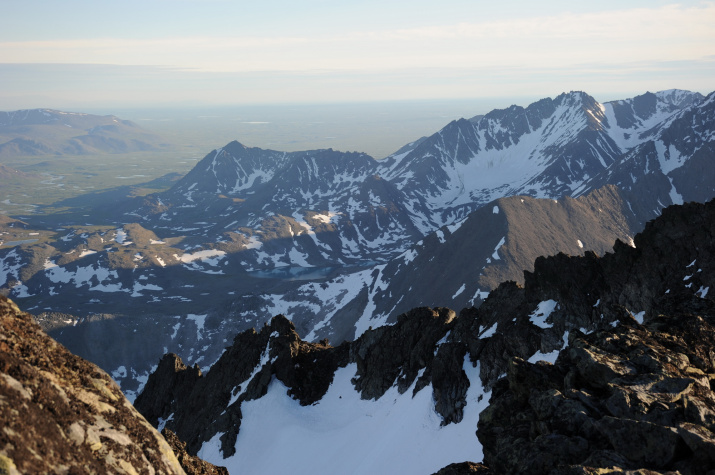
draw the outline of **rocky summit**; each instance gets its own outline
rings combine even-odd
[[[0,296],[0,422],[0,474],[54,473],[101,474],[109,473],[218,474],[226,472],[186,454],[174,440],[170,445],[130,404],[112,379],[98,367],[74,355],[46,335],[28,314],[21,312],[12,301]]]
[[[279,315],[259,331],[241,332],[207,373],[185,365],[177,355],[165,354],[135,405],[152,423],[175,431],[190,451],[232,469],[263,473],[285,470],[308,471],[317,460],[323,460],[327,471],[338,471],[354,461],[356,473],[389,473],[395,470],[419,473],[475,473],[607,473],[624,470],[643,470],[652,473],[704,473],[715,468],[715,396],[709,382],[715,378],[712,350],[715,337],[715,307],[710,290],[715,286],[715,202],[671,206],[634,238],[632,246],[616,240],[613,253],[537,258],[533,272],[524,272],[524,285],[505,281],[478,307],[455,312],[446,308],[417,308],[401,315],[393,325],[369,329],[354,341],[332,347],[327,340],[316,343],[303,342],[290,321]]]

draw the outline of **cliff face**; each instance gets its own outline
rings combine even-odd
[[[175,430],[193,453],[216,446],[214,462],[226,459],[247,460],[240,444],[256,433],[238,434],[274,417],[255,402],[280,390],[303,406],[316,406],[314,418],[342,371],[354,372],[348,387],[364,401],[377,401],[400,394],[416,400],[427,390],[443,427],[473,424],[468,431],[474,435],[476,414],[483,414],[470,459],[484,462],[499,473],[542,471],[576,466],[691,470],[709,459],[702,455],[702,447],[712,447],[710,410],[715,409],[709,374],[713,374],[711,323],[715,315],[711,289],[715,289],[715,202],[670,207],[634,238],[635,248],[617,241],[613,253],[573,257],[562,254],[536,260],[533,272],[525,272],[524,287],[508,281],[492,292],[481,307],[462,310],[459,314],[445,308],[417,308],[400,316],[394,325],[367,330],[359,339],[333,347],[326,342],[304,343],[286,318],[280,315],[259,331],[241,332],[207,374],[186,366],[176,355],[165,355],[135,405],[151,422]],[[661,444],[674,444],[668,455],[662,455]],[[309,439],[300,441],[305,450],[312,450]],[[418,435],[406,432],[400,436],[409,441]],[[252,421],[248,428],[243,427],[247,417]],[[635,450],[640,443],[649,448]]]
[[[20,311],[14,303],[0,296],[0,419],[2,426],[0,433],[0,473],[18,474],[23,473],[185,473],[168,443],[131,405],[108,375],[96,366],[72,354],[45,334],[29,315]]]

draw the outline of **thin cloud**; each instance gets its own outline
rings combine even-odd
[[[455,68],[472,67],[478,64],[484,67],[506,67],[512,64],[574,64],[589,56],[596,60],[610,58],[616,61],[670,59],[697,59],[713,53],[711,45],[715,44],[715,3],[709,2],[696,7],[671,5],[650,9],[643,8],[586,14],[568,14],[485,23],[459,23],[454,25],[364,32],[349,31],[338,35],[310,34],[286,37],[184,37],[153,39],[132,39],[106,38],[75,40],[14,42],[0,43],[0,63],[98,63],[160,65],[214,71],[258,71],[263,70],[292,71],[326,69],[351,70],[376,70],[394,68],[415,68],[428,63],[437,67]]]

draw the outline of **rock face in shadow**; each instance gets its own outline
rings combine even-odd
[[[709,452],[714,446],[715,398],[709,384],[715,377],[714,331],[715,307],[710,290],[715,288],[715,203],[672,206],[634,238],[635,248],[617,241],[613,252],[600,257],[591,252],[574,257],[563,254],[535,260],[534,271],[525,273],[523,286],[507,281],[494,290],[480,307],[465,309],[458,313],[446,308],[418,308],[401,315],[393,325],[367,330],[359,339],[332,347],[326,342],[308,343],[301,340],[290,321],[279,315],[259,331],[242,332],[207,374],[185,365],[176,355],[165,355],[135,404],[150,422],[174,430],[193,454],[219,433],[223,457],[234,455],[243,415],[241,403],[263,397],[272,379],[280,380],[301,406],[317,403],[327,391],[336,369],[355,363],[357,371],[352,383],[363,399],[380,399],[390,387],[402,393],[413,387],[413,395],[428,386],[443,425],[463,423],[470,408],[466,396],[470,385],[463,364],[476,366],[485,392],[492,391],[491,407],[482,413],[474,459],[479,462],[478,443],[483,444],[485,465],[495,473],[546,473],[580,467],[668,470],[696,473],[699,465],[711,463]],[[460,465],[453,470],[473,470],[472,465]],[[557,361],[555,365],[530,361]]]
[[[489,407],[481,413],[477,435],[484,446],[484,462],[496,473],[565,473],[588,473],[592,469],[616,468],[626,470],[677,471],[684,474],[705,473],[715,468],[715,395],[711,384],[715,377],[715,361],[712,350],[715,346],[715,307],[710,301],[704,308],[694,309],[686,303],[667,315],[656,316],[645,326],[634,321],[622,323],[612,330],[570,335],[569,347],[561,352],[555,364],[542,363],[532,364],[516,358],[510,362],[506,378],[499,381],[494,388]],[[691,309],[704,315],[692,314]]]
[[[176,474],[185,473],[171,448],[164,439],[126,399],[111,378],[98,367],[71,353],[46,335],[28,314],[24,313],[10,300],[0,296],[0,443],[0,473],[157,473]]]

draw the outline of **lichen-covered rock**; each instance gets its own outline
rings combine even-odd
[[[74,355],[46,335],[28,314],[21,312],[15,304],[4,297],[0,297],[0,473],[85,473],[89,474],[120,473],[184,473],[171,448],[160,434],[130,404],[110,377],[96,366]]]

